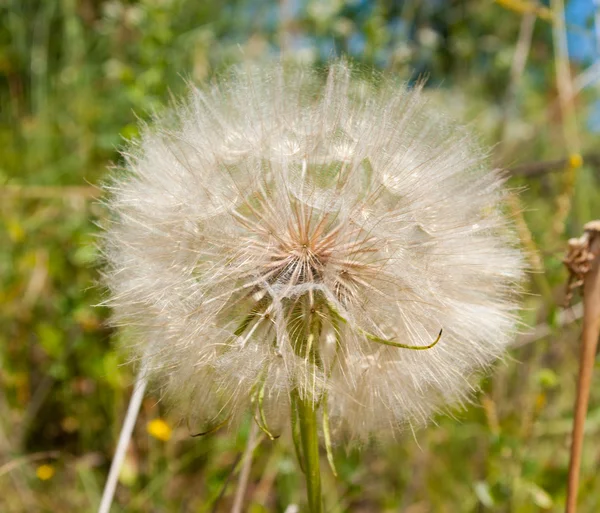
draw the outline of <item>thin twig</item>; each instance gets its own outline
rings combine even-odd
[[[143,398],[147,383],[145,366],[143,364],[137,376],[133,392],[122,427],[114,457],[111,466],[98,511],[98,513],[108,513],[111,507],[119,475],[139,412]]]
[[[583,303],[579,303],[559,313],[555,322],[554,325],[552,325],[545,323],[535,326],[531,331],[520,336],[511,347],[514,348],[519,348],[530,344],[549,336],[554,332],[556,327],[564,327],[583,318]]]
[[[577,495],[579,480],[584,433],[585,421],[587,414],[593,369],[600,331],[600,220],[586,224],[584,235],[579,239],[570,239],[569,244],[569,251],[565,262],[571,274],[570,284],[574,281],[583,283],[583,327],[580,356],[580,368],[579,372],[573,426],[570,459],[566,509],[566,513],[576,513],[577,505]]]
[[[516,100],[517,94],[526,65],[530,51],[536,17],[534,13],[528,12],[522,18],[518,38],[513,56],[510,74],[510,78],[505,97],[505,105],[503,111],[501,146],[505,150],[510,122],[515,113]],[[500,150],[500,154],[505,153]]]
[[[600,61],[588,67],[578,75],[573,82],[573,86],[571,90],[571,95],[568,99],[573,102],[579,94],[585,89],[600,82]],[[528,136],[522,139],[521,143],[526,144],[540,137],[540,132],[546,129],[549,123],[557,116],[560,109],[560,99],[556,98],[549,102],[543,112],[542,116],[533,123],[534,127]],[[596,156],[596,161],[598,160],[598,156]]]
[[[548,161],[528,163],[516,166],[508,169],[508,173],[513,176],[536,177],[543,175],[549,172],[563,170],[570,165],[571,157]],[[600,166],[600,154],[595,153],[591,154],[587,154],[582,157],[583,164],[590,164],[594,166]]]
[[[54,459],[58,458],[60,454],[59,451],[45,451],[41,452],[35,453],[25,455],[7,462],[0,467],[0,477],[10,472],[21,465],[36,461],[50,459]]]
[[[556,81],[562,118],[562,123],[565,141],[570,155],[579,151],[579,138],[574,100],[575,94],[570,69],[569,56],[567,40],[564,6],[564,0],[551,0],[552,8],[554,16],[553,31],[554,58],[556,74]]]
[[[242,457],[242,466],[233,504],[231,511],[231,513],[241,513],[250,474],[253,458],[254,451],[257,446],[258,425],[254,422],[251,422],[248,438],[245,450]]]
[[[572,199],[576,182],[578,170],[581,165],[580,148],[580,141],[575,110],[574,98],[575,96],[570,69],[565,21],[564,0],[552,0],[551,4],[554,15],[553,32],[554,58],[556,73],[556,81],[561,113],[561,124],[566,145],[570,158],[564,174],[563,187],[557,199],[556,212],[553,222],[552,230],[555,236],[561,236],[565,229],[565,223],[572,206]]]
[[[224,481],[218,494],[214,501],[211,509],[211,513],[217,513],[220,503],[225,494],[231,479],[235,473],[238,467],[242,457],[242,453],[239,451],[230,467],[230,471],[228,472],[227,476]]]

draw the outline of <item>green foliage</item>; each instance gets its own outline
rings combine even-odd
[[[523,15],[493,3],[416,1],[287,2],[287,21],[280,23],[279,3],[262,0],[139,0],[3,0],[0,4],[0,442],[0,510],[10,512],[39,511],[95,511],[134,379],[132,369],[115,349],[102,302],[96,241],[105,211],[95,200],[107,166],[119,161],[117,147],[137,134],[138,118],[146,120],[185,90],[185,79],[201,82],[238,61],[273,57],[283,45],[290,58],[321,63],[335,53],[345,53],[366,66],[387,67],[408,81],[427,74],[432,101],[473,125],[495,149],[491,158],[501,166],[568,156],[556,89],[551,23],[537,19],[526,68],[511,87],[511,71]],[[388,512],[516,512],[561,511],[563,507],[576,369],[578,327],[560,328],[555,321],[566,281],[561,259],[568,237],[578,235],[584,222],[600,217],[599,170],[584,161],[571,188],[563,170],[532,178],[514,177],[509,185],[522,190],[523,236],[540,256],[543,269],[532,278],[523,316],[525,325],[548,322],[553,335],[514,350],[509,360],[498,366],[469,407],[412,436],[411,432],[386,445],[333,450],[339,479],[324,471],[323,486],[327,511]],[[167,416],[157,390],[145,400],[122,475],[114,511],[204,511],[229,510],[248,424],[206,437],[189,437],[207,426],[175,425],[171,440],[163,443],[146,434],[146,422],[159,416]],[[288,432],[276,441],[263,440],[256,452],[248,493],[248,512],[284,511],[290,503],[302,504],[305,493]],[[600,436],[600,387],[592,393],[580,496],[582,513],[600,510],[597,441]],[[594,95],[585,89],[576,99],[582,152],[593,150],[597,135],[587,133],[583,121]],[[564,223],[556,215],[561,194],[572,205]],[[47,481],[35,476],[40,464],[51,463],[56,473]],[[519,207],[510,212],[519,219]]]

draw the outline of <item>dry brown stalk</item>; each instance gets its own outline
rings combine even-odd
[[[562,171],[572,164],[569,157],[559,159],[550,161],[533,162],[520,165],[511,168],[506,171],[512,176],[537,177],[546,175],[548,173],[558,171]],[[600,154],[591,153],[581,156],[582,164],[590,165],[596,167],[600,166]]]
[[[563,187],[557,199],[557,206],[552,229],[556,237],[564,233],[566,221],[572,205],[572,199],[579,169],[582,163],[582,159],[580,155],[580,141],[574,99],[575,95],[570,68],[565,17],[564,0],[552,0],[551,4],[554,17],[553,29],[554,59],[556,74],[556,82],[560,106],[562,126],[565,141],[570,157],[569,163],[563,174]]]
[[[571,239],[567,256],[564,261],[570,272],[569,287],[569,296],[575,287],[583,286],[583,302],[584,308],[583,327],[580,356],[580,368],[578,380],[573,426],[567,495],[566,513],[575,513],[577,508],[577,499],[584,432],[584,427],[588,406],[594,362],[600,333],[600,220],[585,224],[584,233],[579,239]]]

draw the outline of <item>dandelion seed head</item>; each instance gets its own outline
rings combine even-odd
[[[502,209],[503,181],[499,173],[489,169],[484,153],[465,130],[454,125],[429,106],[421,87],[410,89],[387,77],[359,78],[346,63],[333,63],[326,77],[306,69],[277,67],[238,69],[212,86],[196,90],[165,119],[158,119],[125,154],[126,165],[112,180],[108,205],[115,216],[105,236],[106,272],[116,324],[122,326],[134,354],[146,360],[146,367],[185,414],[211,424],[257,409],[275,425],[285,422],[292,390],[327,406],[332,429],[359,438],[393,432],[406,423],[423,423],[445,406],[469,397],[472,376],[502,354],[515,332],[516,290],[522,274],[522,258]],[[428,350],[400,349],[397,344],[421,347],[431,345],[442,329],[441,340]]]

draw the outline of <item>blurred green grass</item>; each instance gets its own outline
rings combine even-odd
[[[147,119],[185,89],[185,79],[204,81],[234,62],[271,57],[283,45],[291,58],[321,63],[335,52],[347,52],[365,65],[389,68],[408,80],[427,73],[432,99],[472,125],[494,149],[491,158],[501,167],[568,156],[556,88],[551,24],[537,19],[526,64],[512,96],[507,95],[523,14],[490,2],[286,2],[289,14],[283,21],[278,3],[262,1],[121,0],[3,0],[0,4],[0,380],[0,510],[9,512],[42,511],[96,511],[134,378],[131,370],[114,345],[102,299],[95,245],[104,211],[96,198],[108,165],[119,161],[117,148],[137,133],[138,118]],[[531,281],[523,315],[525,325],[550,323],[552,335],[515,349],[484,383],[473,404],[423,431],[401,435],[395,444],[336,450],[339,480],[325,471],[325,500],[330,512],[534,512],[563,510],[578,349],[578,323],[562,329],[555,322],[566,279],[561,259],[568,237],[579,235],[583,223],[600,216],[599,170],[584,161],[570,189],[563,170],[533,178],[513,177],[508,184],[522,190],[523,234],[540,256],[542,268]],[[229,511],[237,477],[229,477],[248,436],[248,423],[239,433],[224,431],[209,437],[190,438],[194,428],[170,418],[157,396],[149,395],[145,400],[126,462],[113,511]],[[285,511],[289,504],[303,504],[303,484],[287,436],[275,442],[263,441],[257,451],[247,498],[247,512]],[[600,387],[592,391],[580,496],[582,513],[600,512],[600,452]],[[584,119],[599,90],[583,90],[575,99],[582,153],[598,149],[598,135],[587,131]],[[169,441],[163,442],[146,433],[147,422],[164,417],[174,430]],[[557,229],[557,198],[566,193],[572,207]],[[584,68],[573,65],[575,76]]]

